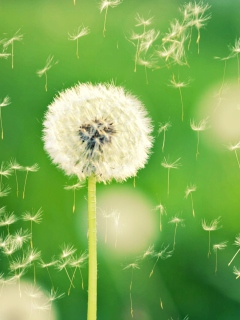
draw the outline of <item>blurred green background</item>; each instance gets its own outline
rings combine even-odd
[[[23,42],[14,42],[14,69],[11,68],[11,58],[0,60],[0,100],[9,94],[12,104],[1,109],[5,137],[0,142],[1,146],[0,161],[7,163],[14,157],[23,166],[30,166],[38,162],[40,169],[35,173],[29,173],[25,199],[16,197],[14,175],[5,181],[13,190],[7,197],[1,198],[1,206],[6,206],[8,212],[14,212],[19,218],[24,211],[43,209],[43,219],[41,225],[34,225],[33,234],[34,246],[40,250],[44,261],[50,261],[52,256],[59,256],[62,243],[72,243],[80,253],[87,250],[87,235],[86,186],[76,192],[76,211],[72,213],[73,193],[63,188],[77,180],[67,177],[51,163],[43,148],[42,135],[42,123],[47,107],[59,92],[80,82],[105,82],[114,81],[136,95],[145,105],[153,121],[155,141],[152,154],[147,165],[137,176],[135,189],[132,179],[122,184],[97,185],[99,230],[98,261],[98,320],[131,320],[129,287],[133,271],[124,268],[135,261],[152,244],[157,252],[167,245],[171,251],[173,245],[174,225],[168,222],[176,215],[185,221],[177,226],[176,246],[171,258],[157,262],[153,275],[148,277],[157,258],[146,258],[133,273],[132,299],[135,320],[182,319],[188,315],[192,320],[209,319],[228,320],[240,319],[240,283],[233,273],[233,266],[240,267],[240,255],[229,268],[228,263],[238,248],[232,244],[240,229],[240,171],[234,153],[226,148],[230,144],[236,144],[240,139],[240,114],[237,58],[227,60],[222,97],[216,95],[222,85],[225,62],[213,57],[227,58],[236,39],[240,38],[240,2],[236,0],[209,0],[211,18],[201,31],[200,50],[198,55],[196,42],[197,33],[193,30],[191,47],[187,52],[188,66],[174,66],[148,70],[149,83],[146,84],[144,67],[138,66],[134,73],[134,58],[136,47],[128,40],[131,30],[139,31],[135,18],[137,13],[146,18],[154,16],[151,28],[161,31],[160,35],[151,49],[152,54],[174,19],[180,19],[179,7],[186,1],[136,0],[125,0],[118,6],[108,10],[106,37],[102,36],[104,12],[100,13],[98,1],[76,0],[76,5],[70,0],[0,0],[0,39],[12,37],[18,29],[23,36]],[[82,270],[85,286],[82,290],[79,274],[75,280],[75,286],[68,297],[69,280],[63,271],[50,270],[54,286],[66,293],[65,297],[55,303],[58,320],[86,319],[87,305],[87,267]],[[218,270],[215,274],[215,252],[208,257],[208,233],[201,228],[203,219],[209,222],[221,216],[220,229],[211,233],[211,245],[228,240],[227,249],[218,252]],[[200,133],[199,155],[196,161],[197,134],[190,128],[190,119],[198,121],[209,116],[209,129]],[[119,221],[123,228],[118,230],[110,221],[106,230],[101,204],[110,210],[120,210]],[[189,86],[182,89],[184,108],[184,122],[181,121],[181,103],[178,90],[169,85],[173,75],[185,82],[191,80]],[[89,26],[90,34],[79,39],[79,60],[76,56],[76,41],[68,41],[68,33],[72,34],[80,25]],[[160,165],[165,157],[174,160],[181,158],[179,169],[170,171],[170,194],[167,196],[167,170]],[[49,55],[53,55],[57,63],[48,71],[48,92],[44,90],[44,77],[38,78],[36,71],[43,68]],[[51,282],[46,270],[36,268],[37,285],[47,291],[51,290]],[[192,217],[190,197],[184,199],[186,187],[192,183],[198,187],[193,195],[196,218]],[[165,148],[162,153],[163,133],[158,134],[158,125],[170,121],[172,125],[167,132]],[[163,216],[163,231],[159,232],[159,214],[155,208],[160,202],[166,207],[167,215]],[[9,271],[6,257],[0,252],[0,271],[7,275]],[[18,172],[20,193],[23,188],[25,173]],[[26,226],[22,220],[11,227],[12,231]],[[23,278],[32,281],[34,270],[30,270]],[[106,231],[111,235],[105,244]],[[112,243],[119,235],[119,243]],[[42,319],[46,319],[46,313],[42,312]],[[127,206],[130,211],[124,216]],[[126,239],[124,231],[129,232]],[[14,308],[13,300],[10,308]]]

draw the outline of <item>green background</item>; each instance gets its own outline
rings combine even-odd
[[[205,28],[201,30],[200,54],[195,43],[197,33],[193,32],[190,49],[187,53],[189,66],[173,66],[148,71],[149,85],[145,80],[144,68],[140,65],[134,73],[135,46],[127,40],[132,29],[138,31],[135,18],[137,13],[145,17],[154,16],[152,27],[162,32],[154,45],[161,45],[161,39],[168,30],[170,22],[180,17],[179,7],[185,1],[124,0],[119,6],[108,10],[106,37],[102,35],[104,13],[100,14],[98,1],[77,0],[74,7],[72,0],[14,0],[0,0],[0,39],[11,37],[18,29],[23,35],[23,42],[14,42],[14,69],[11,69],[11,59],[0,59],[0,99],[9,94],[12,104],[2,109],[4,138],[0,143],[0,161],[8,162],[13,157],[22,165],[28,166],[38,163],[41,170],[35,173],[29,173],[25,199],[17,198],[15,193],[14,175],[7,182],[12,188],[10,195],[1,199],[1,205],[20,217],[23,211],[42,208],[44,213],[42,223],[33,227],[34,246],[41,250],[43,260],[49,261],[53,255],[58,256],[62,243],[72,243],[81,253],[87,249],[86,235],[78,237],[82,229],[77,227],[86,220],[86,187],[77,192],[76,212],[72,213],[72,192],[64,190],[64,186],[76,180],[67,177],[51,163],[43,148],[42,135],[42,123],[47,107],[59,92],[80,82],[106,82],[113,81],[135,94],[145,105],[153,121],[155,141],[152,154],[145,169],[141,170],[136,179],[136,189],[147,198],[151,206],[149,216],[160,201],[166,206],[167,212],[162,233],[160,234],[157,213],[156,218],[157,237],[153,239],[156,251],[166,245],[172,246],[174,227],[167,222],[177,213],[185,222],[178,227],[176,248],[171,258],[159,261],[151,278],[149,274],[156,259],[146,259],[134,273],[132,295],[135,312],[134,318],[139,320],[182,319],[187,315],[194,320],[206,319],[231,320],[240,319],[240,284],[233,274],[233,265],[240,267],[239,256],[230,267],[226,266],[238,248],[233,246],[234,238],[240,231],[240,209],[239,192],[240,172],[234,154],[227,149],[225,145],[240,141],[240,133],[232,140],[218,140],[216,136],[211,136],[212,127],[210,114],[210,128],[200,134],[200,156],[195,160],[197,137],[190,127],[190,119],[200,120],[198,107],[204,94],[213,88],[220,88],[223,76],[224,62],[213,58],[229,56],[229,48],[240,35],[240,1],[227,0],[209,1],[211,17]],[[101,244],[98,251],[98,319],[131,319],[129,293],[131,270],[122,270],[128,263],[132,263],[141,252],[130,255],[111,252]],[[87,268],[83,268],[85,290],[78,284],[71,294],[56,302],[59,320],[86,319],[87,305]],[[212,233],[212,244],[228,240],[228,247],[219,253],[218,271],[215,275],[215,254],[207,258],[208,242],[208,233],[201,228],[202,219],[210,221],[221,216],[221,228]],[[191,78],[190,85],[182,90],[185,115],[182,123],[179,92],[169,85],[173,74],[186,81]],[[174,161],[181,156],[181,168],[171,171],[170,182],[170,195],[167,197],[167,171],[160,165],[165,155]],[[75,55],[76,43],[68,40],[68,35],[82,25],[90,27],[90,34],[79,40],[79,60]],[[39,78],[35,72],[44,67],[48,55],[53,55],[57,63],[48,71],[48,92],[44,91],[44,77]],[[225,83],[237,82],[238,74],[236,58],[227,61]],[[53,270],[53,281],[61,292],[67,292],[69,281],[64,273]],[[191,183],[198,185],[194,197],[196,217],[192,218],[190,199],[184,199],[185,189]],[[37,282],[46,290],[50,290],[51,283],[45,269],[37,268]],[[158,133],[158,124],[171,121],[172,126],[167,133],[164,154],[161,149],[163,135]],[[96,192],[103,193],[118,185],[114,182],[109,185],[98,184]],[[6,257],[0,253],[0,271],[8,274]],[[118,186],[133,189],[133,179]],[[22,189],[25,175],[19,172],[19,184]],[[25,275],[25,279],[32,280],[32,269]],[[19,221],[12,229],[21,227],[23,222]],[[138,220],[138,212],[132,212],[134,219]],[[162,299],[163,309],[159,306]]]

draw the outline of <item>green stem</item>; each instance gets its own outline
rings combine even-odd
[[[88,178],[88,247],[89,255],[88,290],[88,315],[87,320],[97,320],[97,241],[96,218],[96,177],[93,175]]]

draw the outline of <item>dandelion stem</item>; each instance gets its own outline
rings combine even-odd
[[[139,47],[140,39],[138,38],[137,44],[135,57],[134,72],[138,71],[137,70],[137,62],[139,55]]]
[[[0,118],[1,132],[1,138],[3,139],[4,134],[3,133],[3,125],[2,120],[1,107],[0,109]]]
[[[168,184],[167,189],[168,187],[167,191],[168,190],[167,194],[169,195],[169,187],[170,181],[169,183],[170,179],[170,168],[168,168]]]
[[[192,210],[193,217],[195,217],[195,213],[194,209],[193,198],[192,193],[190,193],[191,200]]]
[[[182,122],[184,118],[184,112],[183,101],[181,87],[179,87],[179,91],[181,103],[182,113]]]
[[[45,89],[46,93],[48,88],[47,87],[47,72],[44,72],[45,78]]]
[[[79,48],[78,43],[78,37],[77,39],[76,43],[77,41],[76,54],[76,55],[79,60],[79,51],[78,46]]]
[[[13,51],[13,45],[14,41],[12,41],[12,54],[11,52],[12,60],[12,70],[14,68],[14,64],[13,59],[14,56]]]
[[[87,320],[96,320],[97,312],[97,242],[96,219],[96,177],[93,175],[88,178],[88,239],[89,261],[88,284],[88,315]]]
[[[209,244],[208,255],[208,259],[211,253],[211,244],[210,231],[209,232]]]
[[[236,149],[234,150],[237,161],[239,167],[240,169],[240,164],[237,153]]]
[[[26,173],[24,185],[23,194],[23,200],[25,196],[26,184],[28,175],[28,171],[27,169]]]
[[[196,157],[196,161],[197,159],[197,158],[199,154],[199,139],[200,141],[199,135],[199,131],[197,131],[197,144]]]

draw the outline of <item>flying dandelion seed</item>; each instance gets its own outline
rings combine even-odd
[[[133,270],[136,269],[140,269],[139,265],[136,263],[132,263],[128,265],[127,265],[123,270],[131,268],[132,272],[131,273],[130,288],[130,312],[132,319],[134,316],[134,311],[133,306],[132,293],[133,277]]]
[[[195,212],[194,208],[193,199],[192,193],[196,191],[197,188],[196,185],[191,185],[187,186],[187,187],[185,191],[185,198],[187,199],[190,194],[191,201],[192,211],[193,218],[194,216],[195,218]]]
[[[8,53],[3,52],[1,53],[0,54],[0,60],[1,58],[6,59],[10,56],[12,55]]]
[[[237,152],[237,149],[240,149],[240,140],[238,143],[234,145],[230,145],[227,147],[230,151],[234,151],[236,158],[238,166],[240,169],[240,164]]]
[[[233,272],[236,276],[236,278],[237,280],[240,276],[240,270],[238,269],[236,269],[238,268],[234,266],[233,268]]]
[[[162,216],[165,214],[167,214],[166,209],[161,203],[154,208],[156,209],[154,210],[159,211],[159,221],[160,221],[159,223],[160,231],[162,231]]]
[[[146,27],[152,24],[152,21],[154,17],[151,17],[147,19],[145,19],[137,13],[135,19],[137,22],[138,23],[134,26],[143,26],[143,33],[147,32],[146,31]]]
[[[143,34],[139,34],[132,31],[131,36],[130,34],[130,39],[126,39],[130,42],[136,47],[136,49],[134,61],[134,72],[138,71],[137,70],[137,64],[139,59],[140,51],[140,42],[142,38],[145,35]],[[137,44],[135,45],[136,44],[132,41],[137,41]]]
[[[35,164],[29,167],[30,166],[23,167],[23,170],[26,171],[25,181],[24,182],[23,195],[23,199],[25,198],[26,186],[28,175],[29,172],[37,172],[39,169],[39,167],[37,163],[35,163]]]
[[[167,193],[169,196],[170,180],[170,170],[173,169],[178,169],[181,164],[179,163],[178,163],[181,158],[179,158],[173,162],[172,163],[168,162],[166,158],[164,156],[164,159],[162,163],[161,164],[162,166],[168,170],[167,185]]]
[[[10,192],[11,188],[9,186],[5,187],[2,185],[0,185],[0,198],[3,197],[7,196]]]
[[[161,257],[162,260],[164,260],[171,257],[173,253],[173,249],[172,251],[167,251],[167,250],[169,246],[167,246],[160,251],[153,254],[154,258],[156,258],[156,260],[150,273],[149,276],[150,278],[153,275],[155,267],[156,267],[157,263]]]
[[[1,101],[3,102],[0,102],[0,118],[1,132],[1,136],[2,140],[4,136],[3,128],[2,117],[2,107],[9,106],[7,105],[11,104],[10,98],[11,97],[7,96]]]
[[[73,213],[75,212],[76,194],[76,190],[78,190],[84,187],[84,184],[83,184],[79,182],[73,185],[67,186],[64,187],[65,190],[73,190],[73,205],[72,209]]]
[[[4,51],[8,48],[9,45],[11,45],[11,49],[12,65],[12,70],[14,67],[14,42],[17,41],[22,41],[23,39],[23,34],[19,34],[20,30],[18,30],[14,35],[13,37],[7,40],[3,43],[3,47]]]
[[[236,55],[237,61],[237,66],[238,78],[237,76],[238,80],[238,84],[239,86],[240,76],[240,64],[239,60],[240,46],[240,38],[238,39],[236,39],[235,42],[234,46],[231,46],[230,49],[231,50],[230,57],[235,57]]]
[[[101,0],[100,7],[100,13],[104,10],[105,10],[104,23],[103,31],[103,35],[105,38],[106,28],[106,22],[108,10],[109,7],[112,7],[113,8],[119,5],[122,1],[120,0]]]
[[[148,59],[150,60],[145,59],[139,57],[137,61],[138,64],[144,66],[145,73],[145,77],[146,83],[147,84],[149,83],[148,79],[147,68],[153,68],[154,64],[154,61],[150,59],[152,58]]]
[[[83,291],[84,289],[84,282],[82,273],[81,268],[85,267],[85,266],[87,262],[88,256],[89,255],[85,252],[78,257],[72,258],[71,262],[70,263],[70,267],[74,268],[74,270],[71,281],[70,286],[68,290],[68,295],[70,295],[70,292],[72,287],[71,282],[72,284],[77,270],[77,269],[79,270],[81,278],[81,286]]]
[[[238,234],[235,238],[234,245],[237,245],[235,246],[240,247],[240,238],[240,234]],[[235,254],[234,255],[230,262],[229,261],[228,266],[230,266],[233,261],[236,257],[240,250],[240,248],[239,248]]]
[[[208,250],[208,257],[210,256],[211,252],[211,232],[214,231],[218,230],[220,227],[219,225],[220,221],[220,217],[216,218],[218,219],[212,220],[208,225],[207,222],[206,223],[205,218],[202,222],[202,226],[203,230],[207,231],[209,233]]]
[[[2,183],[3,177],[8,178],[12,173],[11,168],[3,162],[2,161],[0,168],[0,186],[2,186]]]
[[[90,33],[90,29],[88,27],[80,26],[77,31],[78,32],[74,32],[72,35],[68,33],[68,38],[69,36],[68,40],[75,41],[76,41],[77,45],[76,50],[76,55],[79,60],[79,47],[78,42],[79,38],[80,38],[89,34]]]
[[[216,244],[213,245],[213,249],[215,253],[216,257],[215,264],[215,273],[217,273],[218,267],[218,251],[221,250],[225,249],[227,246],[227,241],[226,241]]]
[[[3,226],[7,228],[7,232],[9,236],[10,233],[10,230],[9,229],[10,225],[14,224],[18,219],[17,219],[16,215],[12,212],[10,213],[4,213],[0,218],[0,227],[4,227]]]
[[[73,283],[71,278],[67,269],[67,267],[69,267],[71,262],[71,258],[66,258],[68,259],[64,259],[60,261],[59,260],[57,265],[58,266],[56,266],[59,271],[60,271],[64,270],[66,274],[68,279],[70,282],[70,289],[71,287],[75,288],[75,287]],[[68,293],[70,294],[70,290]]]
[[[166,124],[160,123],[159,124],[158,133],[159,135],[162,131],[163,133],[163,137],[162,148],[162,152],[164,152],[165,145],[166,135],[166,131],[171,127],[171,123],[169,122],[164,123]]]
[[[199,154],[200,154],[199,151],[199,135],[200,131],[204,131],[204,130],[208,129],[208,120],[207,118],[202,120],[197,124],[193,121],[195,120],[190,120],[190,125],[192,130],[197,132],[197,143],[196,158],[196,160]]]
[[[172,251],[176,250],[175,249],[176,241],[176,237],[177,229],[178,225],[183,223],[184,220],[179,218],[180,217],[176,216],[172,218],[169,222],[169,223],[174,224],[175,224],[174,234],[173,243],[173,249]]]
[[[13,170],[14,170],[15,177],[16,183],[16,188],[17,198],[19,194],[19,186],[18,182],[17,171],[19,171],[23,170],[23,167],[17,163],[16,159],[12,159],[9,164],[10,169]]]
[[[24,212],[22,216],[22,220],[25,221],[30,221],[30,232],[31,236],[30,245],[31,249],[33,249],[33,241],[32,237],[33,231],[33,223],[40,224],[42,221],[42,216],[43,212],[41,207],[35,214],[34,212],[30,213],[29,211]]]
[[[172,77],[172,80],[170,80],[171,86],[179,90],[180,99],[181,103],[181,107],[182,113],[181,118],[183,122],[184,116],[184,109],[182,93],[182,88],[188,86],[190,82],[190,80],[186,82],[184,82],[176,81],[174,74]]]
[[[48,89],[48,82],[47,73],[52,67],[58,63],[58,61],[54,62],[54,60],[53,62],[54,56],[49,55],[46,61],[46,64],[44,68],[37,71],[37,75],[40,77],[45,76],[45,89],[46,93]]]
[[[59,260],[55,260],[53,256],[52,260],[53,261],[51,261],[47,263],[46,263],[41,259],[39,263],[40,267],[47,270],[48,275],[52,285],[52,288],[54,288],[54,287],[51,275],[50,274],[49,268],[57,265],[58,261]]]

